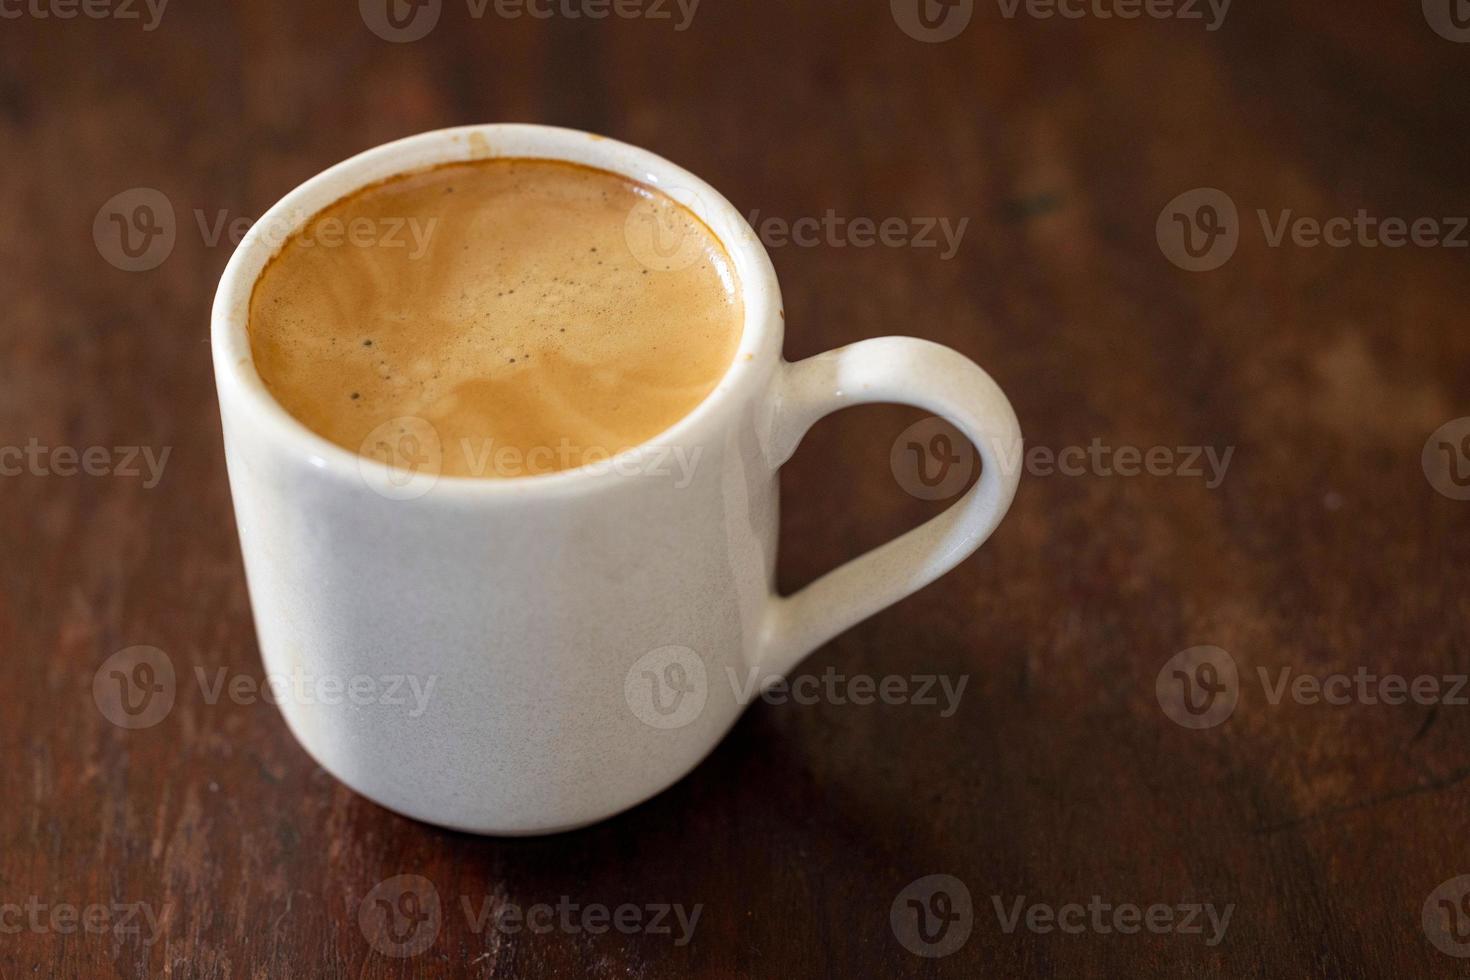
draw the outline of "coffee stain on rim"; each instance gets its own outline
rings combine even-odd
[[[472,160],[482,160],[496,156],[490,143],[483,133],[476,131],[468,134],[467,141]]]

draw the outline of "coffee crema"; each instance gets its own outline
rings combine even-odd
[[[552,160],[495,159],[445,165],[393,178],[350,195],[315,215],[284,244],[259,277],[250,302],[249,335],[256,370],[277,402],[307,427],[345,449],[403,467],[401,440],[410,439],[414,454],[449,476],[519,477],[581,466],[647,442],[687,415],[712,391],[734,359],[745,315],[733,263],[716,236],[693,213],[657,190],[609,172]]]

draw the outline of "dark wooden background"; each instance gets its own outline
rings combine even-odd
[[[1218,32],[1184,20],[1010,19],[984,0],[961,36],[922,44],[900,31],[887,0],[705,0],[685,32],[669,21],[474,18],[455,0],[426,39],[390,45],[368,30],[355,3],[177,2],[154,29],[118,19],[0,18],[0,445],[171,447],[165,477],[0,476],[0,649],[10,687],[0,704],[0,904],[149,903],[163,935],[68,934],[30,926],[0,935],[0,977],[973,977],[977,976],[1412,977],[1464,975],[1470,964],[1431,945],[1420,912],[1440,883],[1470,872],[1470,709],[1454,706],[1268,703],[1256,669],[1442,676],[1470,671],[1470,505],[1435,492],[1419,463],[1437,427],[1470,413],[1470,254],[1449,248],[1269,248],[1253,213],[1438,217],[1470,214],[1469,49],[1431,31],[1418,2],[1238,2]],[[475,839],[406,821],[354,796],[310,762],[269,704],[206,703],[191,680],[194,667],[260,676],[222,458],[208,341],[209,301],[231,248],[200,233],[197,215],[253,218],[301,180],[361,149],[420,130],[483,121],[535,121],[589,129],[646,146],[703,175],[748,213],[971,219],[954,260],[917,248],[777,247],[793,359],[861,338],[904,332],[950,344],[984,364],[1009,392],[1032,446],[1235,446],[1222,486],[1187,477],[1027,476],[1011,515],[984,551],[945,579],[818,650],[808,670],[970,678],[954,717],[920,706],[756,705],[703,767],[646,806],[586,831],[538,840]],[[780,581],[791,589],[942,507],[904,493],[889,466],[889,449],[916,412],[870,407],[821,423],[787,470]],[[704,905],[692,943],[676,947],[669,936],[474,934],[458,903],[574,902]],[[1005,933],[993,905],[1026,901],[1235,905],[1226,936]],[[114,652],[140,643],[164,649],[184,676],[171,714],[146,731],[117,728],[93,704],[93,673]],[[442,931],[423,955],[398,960],[374,951],[357,925],[357,905],[379,881],[402,873],[432,880],[447,907]],[[1169,200],[1198,186],[1223,189],[1241,208],[1240,250],[1215,272],[1176,269],[1154,235]],[[1228,649],[1241,670],[1238,708],[1217,728],[1186,730],[1162,711],[1154,680],[1177,652],[1205,643]],[[158,269],[127,273],[107,262],[91,231],[104,201],[137,186],[159,190],[176,211],[177,245]],[[942,960],[914,956],[890,929],[889,906],[908,884],[930,873],[957,876],[972,893],[972,934]]]

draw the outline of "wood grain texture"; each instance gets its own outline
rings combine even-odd
[[[0,20],[0,447],[168,447],[163,478],[22,473],[0,477],[0,645],[12,684],[0,710],[0,907],[146,903],[160,933],[67,931],[0,908],[0,976],[112,977],[1422,977],[1463,975],[1467,965],[1431,945],[1420,912],[1440,884],[1470,871],[1467,707],[1272,702],[1259,673],[1453,675],[1470,671],[1470,504],[1435,492],[1419,462],[1431,432],[1470,411],[1469,249],[1270,246],[1255,212],[1416,218],[1470,215],[1464,97],[1470,50],[1431,31],[1418,3],[1238,3],[1217,32],[1184,20],[1037,19],[979,1],[968,29],[947,43],[921,44],[900,30],[886,0],[704,0],[685,31],[674,20],[471,17],[464,0],[444,0],[440,24],[422,41],[391,45],[368,29],[355,3],[170,3],[159,22],[23,16]],[[302,180],[361,149],[416,131],[479,121],[533,121],[590,129],[648,147],[692,169],[760,218],[969,219],[959,249],[776,246],[793,359],[862,338],[905,332],[951,345],[983,364],[1010,393],[1032,447],[1234,447],[1223,483],[1185,476],[1027,475],[1012,513],[987,548],[950,576],[818,650],[804,672],[968,678],[958,712],[916,705],[756,704],[704,766],[650,803],[590,830],[538,840],[478,840],[405,821],[355,796],[311,763],[268,703],[207,702],[194,673],[261,676],[224,472],[209,356],[207,311],[231,242],[210,237],[219,217],[251,219]],[[938,510],[897,485],[888,452],[915,412],[865,407],[820,424],[786,470],[781,583],[791,589]],[[1004,930],[994,904],[1089,902],[1234,906],[1226,936]],[[656,934],[474,931],[462,906],[555,903],[703,906],[692,941]],[[180,673],[176,704],[157,726],[125,731],[94,706],[93,676],[112,653],[139,644],[164,649]],[[1167,202],[1196,187],[1220,188],[1239,206],[1239,250],[1216,271],[1187,273],[1167,260],[1154,229]],[[1237,708],[1222,725],[1189,731],[1163,712],[1154,682],[1173,655],[1204,643],[1229,650],[1240,671]],[[130,274],[108,263],[91,230],[104,201],[138,186],[159,190],[174,209],[177,244],[157,269]],[[444,906],[435,942],[411,959],[382,956],[358,928],[358,906],[381,881],[405,873],[431,880]],[[969,940],[940,960],[914,956],[890,928],[890,905],[911,882],[933,873],[958,877],[972,894]]]

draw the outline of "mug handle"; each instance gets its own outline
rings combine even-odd
[[[779,381],[771,455],[776,469],[788,461],[811,426],[820,418],[851,405],[880,402],[905,404],[928,410],[948,420],[974,444],[983,462],[982,476],[966,495],[940,515],[830,572],[787,598],[773,593],[768,604],[759,667],[764,686],[775,683],[815,649],[844,630],[927,585],[968,557],[986,540],[1008,511],[1020,479],[1021,432],[1009,400],[985,371],[960,353],[938,344],[914,338],[886,337],[860,342],[794,363],[784,363]]]

